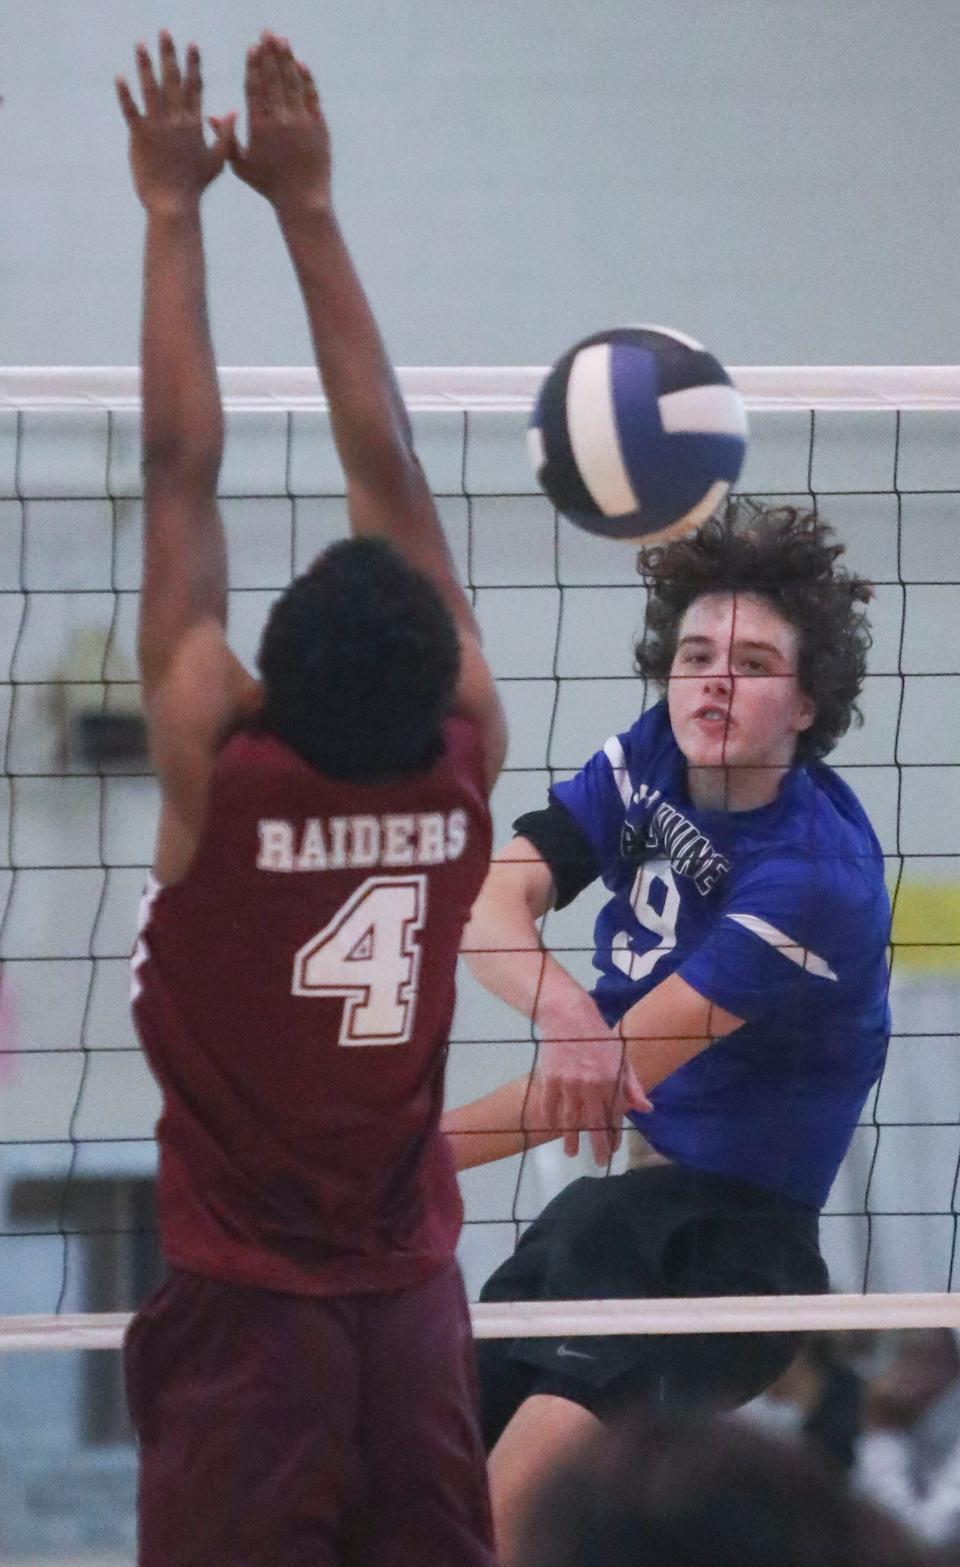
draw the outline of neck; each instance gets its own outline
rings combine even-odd
[[[776,797],[782,780],[789,768],[785,765],[758,767],[705,767],[687,766],[688,793],[695,808],[705,810],[745,811],[760,808],[773,802]]]

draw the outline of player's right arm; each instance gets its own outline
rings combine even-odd
[[[207,316],[200,208],[202,193],[223,167],[226,149],[222,138],[211,148],[204,140],[199,53],[190,45],[182,74],[170,33],[160,34],[158,75],[143,44],[136,57],[143,109],[138,106],[126,81],[118,77],[117,92],[130,135],[130,158],[135,187],[146,210],[142,339],[142,386],[145,538],[138,644],[140,673],[152,758],[161,782],[162,806],[154,867],[162,882],[178,880],[188,868],[202,828],[207,792],[216,752],[228,727],[259,704],[259,686],[228,649],[225,633],[227,576],[225,543],[215,494],[223,441],[223,419]]]
[[[462,664],[455,709],[476,723],[482,735],[488,785],[492,786],[505,758],[506,732],[501,703],[481,649],[478,626],[456,574],[431,493],[414,450],[409,419],[373,314],[337,224],[332,201],[329,133],[309,70],[295,59],[287,42],[267,32],[248,56],[246,88],[250,143],[244,150],[231,136],[231,161],[236,172],[270,201],[275,210],[305,301],[318,367],[328,400],[334,437],[346,480],[348,507],[353,534],[382,536],[435,583],[453,614],[460,636]]]
[[[563,1136],[566,1153],[577,1153],[580,1131],[588,1131],[596,1163],[605,1165],[619,1144],[621,1126],[626,1107],[642,1109],[650,1105],[625,1059],[622,1037],[607,1026],[590,994],[544,949],[537,922],[557,901],[553,871],[530,840],[520,835],[496,855],[465,932],[461,949],[471,971],[485,987],[534,1023],[539,1040],[538,1068],[474,1102],[445,1113],[442,1127],[452,1138],[459,1169],[485,1163]]]

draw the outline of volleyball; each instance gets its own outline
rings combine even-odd
[[[566,518],[589,531],[612,538],[645,544],[693,530],[718,510],[740,473],[746,449],[747,421],[744,403],[720,362],[691,337],[663,327],[637,326],[602,331],[574,345],[555,363],[540,388],[528,428],[528,448],[534,471],[547,497]]]

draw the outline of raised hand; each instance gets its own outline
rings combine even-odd
[[[165,31],[159,37],[159,79],[145,44],[136,46],[136,66],[144,107],[141,113],[125,78],[116,78],[116,88],[121,110],[130,132],[130,159],[136,190],[147,211],[174,213],[194,207],[208,184],[218,176],[224,166],[234,115],[216,123],[216,141],[212,147],[205,141],[202,112],[202,86],[199,52],[195,44],[188,44],[182,74],[171,34]]]
[[[231,121],[213,121],[215,129],[226,137],[229,160],[236,173],[282,212],[329,209],[331,165],[329,135],[310,70],[295,58],[287,41],[265,32],[259,43],[248,51],[245,86],[249,139],[246,149],[239,145]]]

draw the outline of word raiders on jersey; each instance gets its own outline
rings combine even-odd
[[[271,872],[317,871],[361,868],[436,865],[459,859],[467,843],[468,823],[466,811],[458,808],[447,813],[435,812],[401,814],[336,816],[326,819],[311,817],[301,824],[282,819],[262,819],[258,822],[259,848],[256,869]]]

